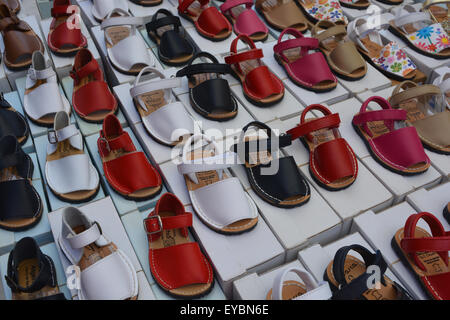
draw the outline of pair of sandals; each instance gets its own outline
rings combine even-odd
[[[100,183],[98,173],[91,161],[88,154],[84,150],[84,146],[82,136],[74,124],[71,125],[69,115],[64,111],[60,111],[55,116],[53,129],[48,131],[48,138],[47,153],[45,167],[45,174],[47,183],[50,189],[56,197],[64,201],[72,203],[80,203],[88,201],[94,198],[98,192]]]
[[[24,21],[19,19],[16,15],[3,0],[0,4],[0,30],[5,46],[3,54],[3,60],[7,68],[13,70],[22,70],[28,68],[32,62],[32,52],[39,51],[44,54],[45,49],[44,45],[39,37],[31,27]]]
[[[269,292],[267,296],[267,300],[412,300],[411,295],[400,285],[385,275],[387,269],[387,265],[379,250],[373,253],[361,245],[354,244],[340,248],[336,253],[334,257],[325,270],[323,282],[317,283],[311,275],[306,271],[295,268],[288,268],[277,274],[273,283],[273,287]],[[377,267],[380,276],[379,287],[369,287],[372,282],[370,279],[374,273],[368,271],[373,267]],[[292,280],[285,281],[286,277],[292,273],[296,274],[302,281]],[[357,253],[363,258],[363,261],[356,257],[349,254],[352,250]]]
[[[79,7],[71,4],[70,0],[54,0],[51,12],[53,19],[51,23],[47,41],[49,48],[54,54],[62,56],[73,56],[80,50],[87,47],[87,38],[81,33],[80,19],[79,15],[75,15],[79,12]]]
[[[102,163],[103,169],[106,179],[111,187],[119,194],[126,199],[136,201],[144,201],[153,198],[161,192],[162,188],[162,179],[158,172],[150,163],[142,151],[137,151],[132,140],[129,135],[128,132],[124,131],[117,117],[113,115],[108,115],[105,119],[97,142],[98,150]],[[132,172],[129,168],[133,168]]]
[[[119,8],[110,11],[101,24],[101,28],[104,32],[107,53],[108,59],[113,67],[121,73],[129,75],[136,75],[145,67],[150,66],[155,67],[155,60],[139,31],[138,28],[150,21],[149,17],[133,17],[129,12]]]

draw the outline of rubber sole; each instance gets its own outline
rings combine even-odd
[[[357,6],[353,6],[344,2],[339,1],[339,5],[340,3],[341,7],[345,7],[351,9],[362,10],[366,10],[368,7],[369,9],[370,3],[366,6],[365,7]]]
[[[99,192],[100,188],[100,182],[99,185],[96,190],[94,194],[87,198],[82,200],[72,200],[64,198],[59,195],[49,186],[49,188],[54,196],[60,200],[67,203],[78,204],[79,204],[91,201],[92,200],[96,197]]]
[[[363,141],[372,157],[375,161],[381,165],[386,169],[392,172],[405,176],[411,176],[418,175],[424,173],[428,170],[429,166],[426,170],[418,172],[413,172],[413,173],[401,171],[393,168],[389,166],[379,159],[377,155],[373,152],[371,147],[370,146],[370,145],[366,139],[362,134],[357,126],[352,123],[352,126],[356,132],[360,137]]]

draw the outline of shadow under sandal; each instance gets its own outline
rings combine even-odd
[[[146,25],[146,29],[149,36],[158,46],[158,56],[163,63],[173,66],[185,65],[192,57],[195,51],[193,46],[186,37],[185,32],[181,31],[181,25],[180,18],[175,16],[169,11],[165,9],[159,9],[153,16],[151,21]]]
[[[193,109],[198,113],[209,120],[220,121],[226,121],[235,117],[238,112],[238,105],[234,97],[231,93],[228,81],[220,77],[220,74],[232,74],[233,72],[229,65],[219,63],[217,59],[212,55],[206,52],[200,52],[193,57],[187,66],[177,72],[176,77],[188,76],[188,81],[190,102]],[[211,62],[192,63],[199,58],[206,58]]]
[[[420,138],[424,146],[430,150],[438,153],[450,155],[450,109],[448,109],[446,103],[443,99],[442,93],[439,87],[430,84],[418,85],[411,81],[406,81],[397,85],[388,101],[391,103],[392,107],[401,109],[407,111],[407,119],[405,122],[409,125],[415,127]]]
[[[248,124],[244,127],[238,144],[234,145],[234,151],[240,156],[246,170],[247,176],[253,191],[260,197],[267,202],[275,206],[283,208],[291,208],[301,206],[310,200],[310,189],[307,181],[297,166],[293,157],[289,156],[280,158],[279,156],[280,152],[278,148],[284,147],[291,144],[291,136],[283,134],[278,137],[266,124],[256,121]],[[261,129],[266,132],[267,138],[258,139],[256,135],[250,136],[244,136],[251,128]],[[273,142],[276,138],[278,142],[276,146]],[[276,173],[270,171],[276,170]]]
[[[301,137],[301,141],[309,151],[309,171],[314,180],[322,187],[331,191],[336,191],[344,189],[353,184],[356,179],[358,171],[358,163],[355,155],[352,149],[345,139],[341,137],[338,129],[340,122],[339,113],[332,114],[330,110],[321,105],[314,104],[307,107],[302,113],[299,125],[287,131],[293,140]],[[317,110],[325,115],[319,118],[305,119],[307,113],[312,110]]]
[[[59,291],[57,280],[56,269],[51,258],[43,253],[33,238],[25,237],[20,240],[9,254],[7,274],[5,277],[6,283],[11,289],[12,293],[12,300],[66,300],[64,294]]]
[[[353,117],[352,124],[358,135],[362,138],[373,158],[384,167],[392,172],[404,175],[412,175],[424,173],[430,166],[430,160],[426,154],[416,130],[414,127],[401,127],[401,123],[407,119],[407,115],[406,110],[392,109],[388,101],[381,97],[377,96],[373,96],[365,101],[362,105],[359,113]],[[367,107],[370,102],[376,102],[383,110],[366,111]]]
[[[332,295],[329,284],[323,281],[318,284],[309,272],[299,269],[295,267],[291,267],[279,272],[276,276],[273,283],[273,287],[267,294],[266,300],[329,300]],[[302,281],[290,280],[285,281],[286,276],[294,272]]]
[[[231,176],[224,170],[236,164],[236,154],[232,152],[221,153],[217,144],[204,134],[197,134],[188,139],[183,148],[181,163],[178,166],[178,170],[184,177],[193,206],[198,216],[206,226],[219,233],[228,235],[235,234],[239,234],[252,230],[256,225],[258,221],[258,211],[256,205],[250,197],[244,190],[238,179]]]
[[[26,154],[22,150],[14,136],[5,136],[0,141],[0,229],[12,231],[23,231],[32,227],[38,223],[42,217],[43,207],[41,198],[35,189],[32,184],[32,178],[34,167],[31,158]]]
[[[284,86],[281,80],[265,66],[261,60],[264,57],[262,49],[257,48],[252,40],[247,35],[240,35],[232,41],[230,51],[230,55],[225,58],[225,62],[230,65],[234,72],[233,75],[241,82],[243,91],[245,98],[253,104],[262,107],[266,107],[271,106],[281,101],[284,96]],[[249,50],[245,51],[237,52],[237,47],[239,39],[249,46]]]
[[[107,180],[111,187],[122,196],[129,200],[142,201],[150,199],[156,196],[162,189],[162,181],[158,172],[150,163],[142,151],[137,151],[128,133],[124,131],[118,119],[113,114],[104,119],[103,128],[100,132],[100,136],[97,142],[99,154],[102,160],[104,173]]]
[[[353,244],[353,245],[342,247],[337,251],[333,260],[328,265],[323,278],[329,283],[333,294],[331,300],[412,300],[410,294],[397,283],[386,276],[387,264],[378,249],[374,254],[361,245]],[[356,257],[349,254],[350,251],[354,251],[360,255],[363,259],[362,261]],[[374,274],[379,274],[382,278],[373,280]],[[378,271],[374,273],[374,269]],[[375,287],[368,287],[372,285]]]
[[[427,293],[432,299],[439,300],[450,300],[450,268],[449,263],[450,237],[450,232],[445,231],[440,221],[433,215],[427,212],[421,212],[412,215],[408,218],[404,227],[398,230],[393,238],[391,243],[394,250],[404,263],[418,280]],[[420,219],[424,219],[432,233],[431,236],[428,231],[420,227],[416,226]]]
[[[19,144],[23,145],[27,140],[30,132],[29,128],[28,123],[23,115],[16,111],[11,105],[4,97],[3,93],[0,93],[0,138],[10,135],[15,136],[17,139]]]
[[[61,250],[72,265],[79,267],[81,272],[77,275],[80,284],[77,292],[79,300],[136,300],[139,292],[137,274],[134,266],[129,257],[108,238],[97,221],[93,221],[81,211],[77,208],[71,207],[65,207],[61,213],[61,231],[58,240]]]
[[[176,196],[170,193],[165,193],[158,201],[155,208],[144,221],[144,226],[149,243],[149,265],[153,276],[158,285],[167,293],[172,296],[180,298],[190,299],[202,297],[211,291],[214,283],[213,270],[208,260],[201,251],[197,242],[190,241],[189,237],[188,228],[192,226],[192,213],[186,212],[184,206]]]

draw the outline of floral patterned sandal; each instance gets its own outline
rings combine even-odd
[[[428,11],[435,21],[440,22],[447,34],[450,32],[450,0],[427,0],[423,2],[422,12],[428,10]],[[447,10],[445,7],[446,4]]]
[[[316,23],[321,20],[328,20],[337,24],[347,25],[348,21],[344,14],[339,2],[340,1],[334,0],[297,0],[301,7],[304,11],[308,19],[315,24]]]
[[[369,26],[366,19],[362,18],[358,18],[349,23],[347,30],[348,38],[354,42],[363,57],[371,64],[381,72],[390,78],[401,81],[413,79],[416,74],[416,67],[413,62],[399,46],[396,42],[385,42],[380,35],[378,30],[374,27]]]

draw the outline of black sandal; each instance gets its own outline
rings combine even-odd
[[[270,127],[259,121],[252,121],[243,128],[238,144],[233,145],[234,150],[239,156],[246,169],[248,179],[254,192],[265,201],[275,206],[283,208],[292,208],[300,206],[306,203],[310,198],[310,188],[306,179],[296,164],[294,158],[290,156],[276,159],[279,165],[274,165],[275,172],[272,175],[269,171],[275,156],[279,153],[278,148],[287,146],[291,144],[291,139],[290,135],[282,134],[277,137]],[[266,131],[268,138],[264,139],[259,139],[258,143],[252,143],[250,137],[245,137],[245,133],[251,127],[258,128]],[[278,139],[278,146],[273,146],[272,139]]]
[[[450,224],[450,202],[444,207],[443,212],[444,218],[446,219],[449,224]]]
[[[342,247],[337,251],[333,260],[328,266],[324,275],[324,280],[329,282],[331,289],[333,293],[332,300],[412,300],[410,294],[396,282],[389,279],[385,274],[387,269],[387,265],[378,249],[374,254],[361,245],[353,244],[353,245]],[[378,274],[382,276],[378,283],[379,289],[371,289],[367,285],[376,283],[372,280],[376,274],[375,270],[379,272]],[[363,258],[364,262],[353,256],[347,253],[352,250],[360,254]],[[377,267],[372,271],[367,269],[370,267]]]
[[[180,32],[181,23],[179,17],[174,16],[171,12],[165,9],[159,9],[153,16],[151,21],[146,25],[146,29],[149,36],[158,46],[158,55],[161,61],[166,64],[172,66],[178,66],[186,64],[192,57],[195,50],[193,46],[185,36],[185,32]]]
[[[225,121],[234,118],[238,112],[238,106],[236,101],[232,94],[227,80],[220,77],[220,74],[232,74],[233,72],[229,65],[219,63],[217,59],[212,55],[206,52],[199,52],[192,58],[187,66],[177,72],[176,77],[188,76],[188,80],[190,100],[192,106],[197,113],[208,119],[218,121]],[[193,64],[193,61],[202,57],[209,59],[212,62],[206,63],[199,63]]]
[[[25,117],[18,112],[12,107],[8,101],[4,99],[3,93],[0,93],[0,138],[9,135],[15,136],[20,144],[23,145],[26,141],[29,135],[29,127]]]
[[[17,140],[14,136],[9,135],[0,139],[0,228],[11,231],[22,231],[30,228],[39,222],[42,215],[43,207],[41,199],[32,184],[32,178],[34,167],[31,158],[23,152]]]
[[[12,289],[12,300],[66,300],[64,294],[59,291],[56,275],[56,270],[53,262],[51,258],[43,253],[33,238],[27,237],[21,239],[15,246],[13,250],[9,253],[7,274],[5,278],[7,285]]]

